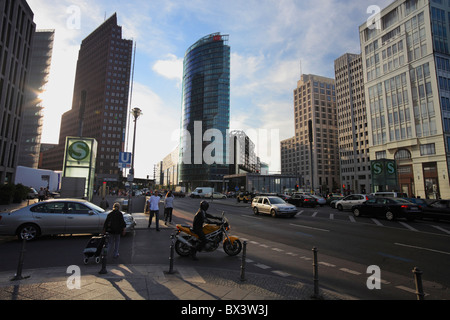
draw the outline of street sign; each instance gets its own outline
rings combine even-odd
[[[132,154],[127,152],[120,152],[119,157],[119,163],[118,165],[120,169],[129,169],[131,168],[132,158]]]

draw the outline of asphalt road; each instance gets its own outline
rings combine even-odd
[[[248,205],[236,206],[235,198],[211,202],[209,213],[219,216],[223,210],[231,225],[231,233],[247,243],[247,271],[293,278],[313,284],[312,247],[317,248],[319,283],[320,288],[331,289],[360,299],[411,300],[416,299],[413,268],[417,267],[421,270],[426,299],[450,299],[450,245],[450,223],[427,221],[408,222],[400,220],[392,222],[364,217],[354,218],[350,212],[340,212],[328,207],[302,208],[295,218],[275,218],[268,216],[255,216]],[[135,201],[133,214],[138,224],[136,231],[122,238],[120,258],[111,263],[156,264],[169,264],[170,238],[175,226],[163,227],[159,233],[153,228],[147,229],[148,215],[142,214],[143,199]],[[24,268],[41,268],[82,264],[83,257],[82,252],[90,235],[45,237],[27,244]],[[199,253],[199,261],[175,256],[174,265],[193,266],[200,264],[205,267],[240,270],[241,257],[228,257],[221,249],[213,253]],[[0,261],[0,271],[16,270],[21,243],[14,238],[0,238],[0,250],[2,254]],[[199,199],[176,199],[173,222],[190,224],[199,205]],[[368,289],[367,282],[373,271],[368,270],[368,266],[377,266],[381,273],[381,289]]]

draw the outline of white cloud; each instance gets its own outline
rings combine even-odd
[[[179,58],[172,54],[168,54],[166,59],[161,60],[157,60],[154,64],[152,69],[159,74],[168,79],[172,80],[176,80],[179,85],[182,81],[183,71],[183,58]]]

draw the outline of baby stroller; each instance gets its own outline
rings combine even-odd
[[[106,236],[101,235],[99,236],[95,236],[90,239],[85,248],[83,252],[85,257],[83,261],[84,261],[84,264],[88,264],[89,258],[94,257],[97,264],[99,264],[101,260],[101,256],[103,247],[105,245],[106,237]]]

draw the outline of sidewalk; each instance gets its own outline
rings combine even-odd
[[[168,273],[169,266],[155,265],[110,265],[106,267],[107,274],[99,274],[102,265],[92,265],[75,266],[80,269],[75,272],[71,269],[60,267],[30,270],[24,270],[21,276],[30,278],[12,281],[15,272],[0,272],[0,300],[256,300],[260,301],[269,300],[311,300],[314,292],[312,286],[279,277],[252,273],[245,276],[245,281],[241,281],[240,272],[227,270],[185,267],[180,268],[174,267],[173,274]],[[321,298],[325,300],[348,300],[354,298],[329,291],[320,290]],[[77,281],[78,271],[80,276]]]

